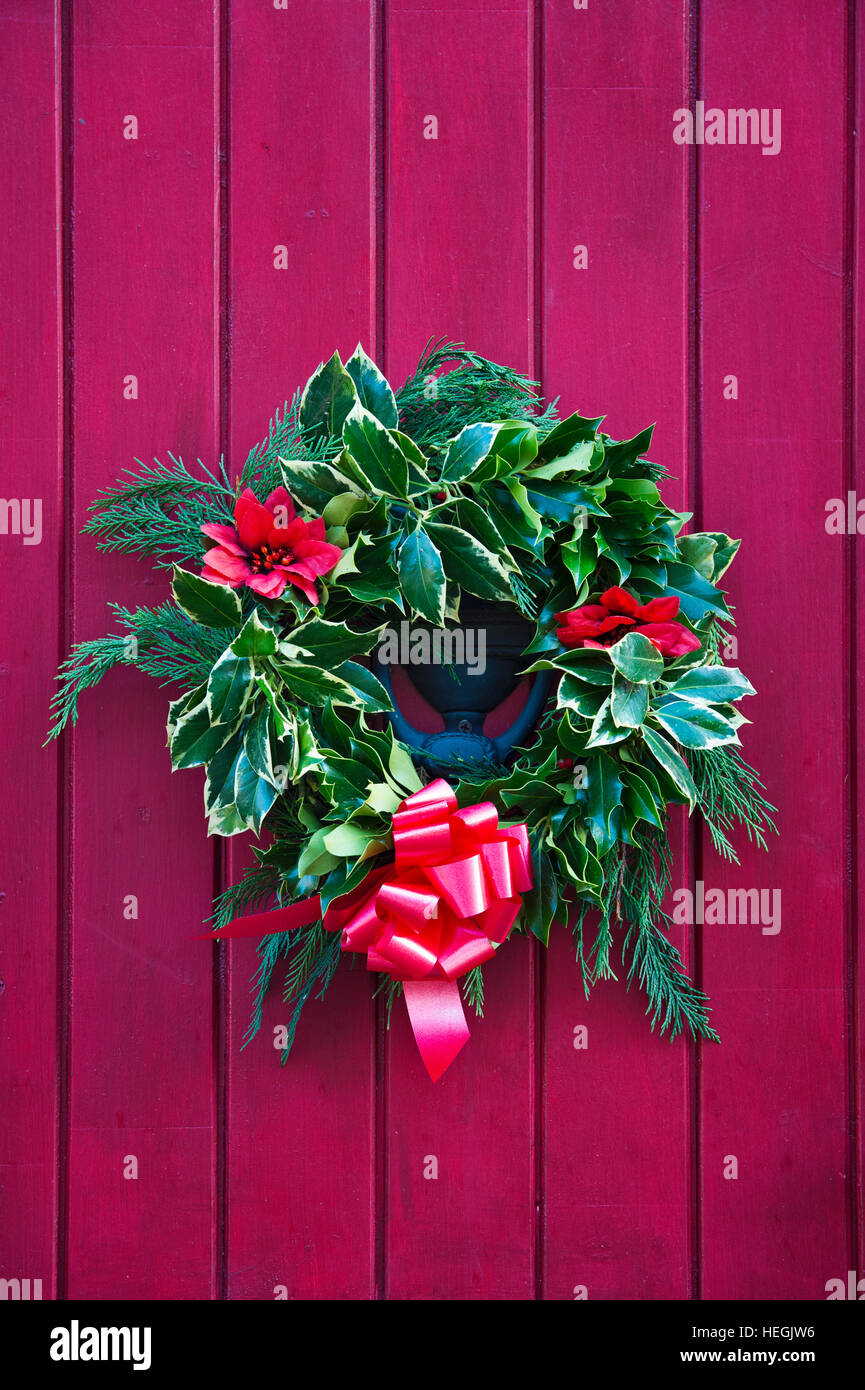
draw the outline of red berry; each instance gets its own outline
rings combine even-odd
[[[436,491],[433,496],[435,502],[439,503],[443,502],[447,500],[447,495],[445,491]]]
[[[570,757],[564,757],[557,760],[557,767],[564,770],[571,769],[574,765],[574,759]]]

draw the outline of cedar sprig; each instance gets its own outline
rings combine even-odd
[[[396,395],[400,416],[400,429],[411,436],[424,451],[439,448],[468,424],[483,421],[513,419],[534,421],[541,437],[550,431],[557,419],[556,401],[543,405],[539,384],[515,370],[484,358],[457,342],[431,339],[427,344],[414,371]]]
[[[689,759],[691,772],[698,791],[698,804],[711,836],[716,851],[729,862],[739,864],[739,859],[727,834],[738,824],[744,827],[750,841],[766,850],[766,833],[778,833],[773,817],[777,809],[762,796],[765,788],[758,774],[736,746],[723,746],[718,748],[692,751]]]
[[[99,550],[152,556],[159,565],[169,567],[176,558],[199,561],[209,544],[200,527],[207,520],[233,524],[234,488],[222,461],[214,473],[198,460],[198,473],[191,473],[181,459],[169,454],[169,464],[156,460],[150,465],[137,460],[137,470],[126,469],[122,478],[98,495],[89,508],[92,514],[81,530],[95,536]]]

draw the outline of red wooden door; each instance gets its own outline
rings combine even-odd
[[[827,1281],[862,1267],[857,872],[864,848],[857,800],[860,537],[827,532],[826,503],[859,490],[861,263],[857,130],[862,21],[852,0],[701,0],[478,0],[213,0],[192,5],[173,0],[0,0],[0,201],[3,217],[2,503],[42,500],[39,544],[5,525],[0,688],[4,714],[0,920],[0,1276],[60,1298],[825,1299]],[[165,579],[128,558],[100,556],[79,530],[90,498],[134,459],[166,454],[241,462],[280,405],[334,347],[349,354],[359,338],[396,383],[405,378],[429,335],[447,335],[532,374],[567,408],[602,414],[620,439],[657,420],[652,454],[676,475],[667,499],[744,541],[731,577],[742,663],[760,692],[744,744],[779,807],[780,839],[726,867],[683,820],[675,820],[676,884],[781,890],[781,926],[677,927],[677,943],[714,1002],[722,1047],[670,1043],[650,1034],[639,996],[609,982],[586,1003],[565,933],[544,950],[520,938],[489,974],[486,1015],[454,1067],[432,1088],[400,1013],[388,1032],[363,971],[343,972],[322,1005],[309,1005],[286,1068],[270,1042],[286,1011],[275,991],[256,1042],[241,1052],[255,954],[249,941],[215,948],[193,939],[217,886],[240,873],[246,850],[206,841],[198,773],[171,777],[164,741],[165,693],[132,671],[113,675],[87,699],[80,728],[42,750],[53,670],[72,642],[109,630],[108,602],[153,602]],[[780,144],[677,144],[677,113],[696,104],[780,112]]]

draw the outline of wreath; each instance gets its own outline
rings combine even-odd
[[[647,459],[652,430],[618,442],[601,430],[603,417],[560,416],[530,379],[444,340],[427,346],[413,375],[397,393],[361,347],[343,364],[336,352],[278,414],[234,481],[224,466],[187,468],[179,458],[138,465],[93,502],[85,528],[101,549],[147,556],[171,570],[171,600],[133,611],[111,604],[120,632],[78,645],[60,669],[51,736],[77,720],[79,696],[118,664],[133,665],[180,691],[169,705],[167,735],[173,769],[202,768],[208,833],[258,835],[253,864],[214,903],[213,936],[261,936],[248,1043],[260,1025],[263,996],[280,969],[290,1010],[284,1061],[306,1000],[323,995],[343,954],[364,956],[391,1005],[402,993],[427,1070],[436,1080],[468,1038],[463,1003],[482,1015],[485,968],[513,930],[546,941],[557,920],[572,932],[583,986],[613,977],[614,942],[632,982],[644,989],[652,1028],[716,1040],[706,997],[685,974],[662,901],[672,879],[667,813],[677,803],[701,812],[720,855],[736,860],[729,833],[738,824],[764,848],[773,810],[740,750],[738,702],[755,689],[733,664],[732,615],[719,585],[740,544],[723,533],[682,533],[690,516],[667,507],[658,488],[666,470]],[[443,727],[423,733],[400,706],[394,660],[437,713]],[[510,728],[489,735],[488,716],[503,693],[511,701]]]

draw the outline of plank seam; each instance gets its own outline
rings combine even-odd
[[[374,339],[373,354],[387,375],[386,307],[386,199],[387,177],[387,0],[373,0],[370,11],[370,171],[371,193],[370,226],[370,311]],[[372,1013],[374,1031],[371,1061],[374,1089],[372,1101],[372,1153],[371,1176],[373,1209],[370,1234],[372,1247],[372,1296],[374,1300],[388,1300],[387,1221],[389,1184],[388,1161],[387,1042],[385,997],[382,992],[376,996]]]
[[[215,372],[218,447],[223,460],[228,457],[230,434],[231,344],[231,312],[229,244],[230,37],[230,0],[214,0],[214,68],[215,168],[214,247],[217,271],[214,286]],[[214,1120],[215,1124],[214,1151],[213,1297],[217,1300],[228,1300],[228,1177],[229,1031],[227,1025],[228,991],[228,946],[218,945],[213,953],[212,976]],[[224,844],[216,838],[213,848],[213,886],[215,897],[227,887],[227,855]]]
[[[62,474],[62,533],[59,539],[58,574],[59,619],[58,623],[59,665],[70,649],[74,631],[74,616],[66,599],[74,593],[74,548],[69,539],[74,535],[74,278],[73,47],[73,0],[55,0],[55,82],[59,87],[59,99],[54,107],[58,155],[56,182],[59,227],[58,290],[59,419]],[[68,1298],[72,967],[71,948],[73,849],[73,814],[72,791],[73,754],[70,729],[60,736],[57,763],[57,867],[58,937],[57,960],[57,1143],[57,1263],[56,1296],[59,1301]]]
[[[690,308],[688,338],[688,486],[693,498],[695,527],[701,530],[703,513],[702,466],[703,389],[702,384],[702,312],[700,248],[700,161],[699,146],[689,147],[688,174],[688,295]],[[689,1298],[700,1301],[702,1295],[701,1246],[702,1234],[701,1211],[701,1141],[702,1137],[700,1099],[703,1042],[698,1038],[688,1048],[690,1216]],[[689,0],[686,15],[686,50],[688,54],[688,107],[693,111],[701,88],[702,69],[701,26],[702,18],[700,0]],[[704,830],[694,822],[687,838],[691,861],[691,889],[696,892],[696,881],[703,879],[704,849]],[[687,934],[695,984],[703,989],[703,949],[696,925],[691,924]]]
[[[533,158],[528,242],[530,250],[529,285],[533,333],[532,342],[533,357],[531,376],[543,386],[543,297],[544,275],[543,245],[544,141],[545,104],[544,27],[543,0],[536,0],[529,13],[529,41],[532,46],[531,70],[533,101],[530,105],[528,139]],[[545,1223],[544,1174],[545,1147],[544,1142],[545,1107],[544,1078],[545,1059],[544,1040],[546,998],[545,993],[545,960],[540,943],[534,940],[531,953],[532,1063],[531,1067],[533,1140],[534,1224],[533,1255],[533,1291],[535,1300],[542,1301],[544,1296]]]
[[[849,663],[847,693],[847,756],[845,853],[847,860],[847,909],[845,915],[845,1004],[847,1039],[847,1061],[848,1113],[847,1136],[849,1154],[848,1213],[849,1258],[848,1269],[859,1269],[859,1234],[861,1225],[862,1159],[859,1149],[858,972],[858,950],[857,931],[859,895],[858,828],[858,668],[856,599],[858,574],[856,549],[857,535],[845,536],[846,595]],[[857,440],[855,352],[857,348],[856,299],[857,271],[857,138],[858,68],[856,0],[848,0],[846,15],[846,98],[844,298],[843,346],[845,366],[844,401],[845,472],[847,493],[856,491],[856,446]]]

